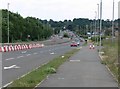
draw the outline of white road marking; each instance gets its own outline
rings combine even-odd
[[[15,65],[11,65],[13,66],[5,67],[4,68],[5,70],[15,68],[21,68]]]
[[[59,80],[63,80],[65,78],[58,78]]]
[[[16,58],[7,58],[9,59],[4,59],[7,60],[11,60]]]
[[[28,54],[25,56],[30,56],[32,54]]]
[[[24,51],[21,53],[26,53],[28,51]]]
[[[13,83],[13,81],[11,81],[11,82],[4,85],[3,88],[8,86],[9,85]]]
[[[53,52],[51,53],[50,54],[54,55],[52,54],[56,54]]]
[[[21,58],[25,56],[19,56],[16,58]]]
[[[35,54],[39,54],[37,53],[32,53]]]
[[[80,60],[70,60],[70,62],[80,62]]]

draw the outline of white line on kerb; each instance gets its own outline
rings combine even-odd
[[[16,58],[21,58],[25,56],[19,56]]]
[[[16,58],[7,58],[9,59],[4,59],[7,60],[11,60]]]

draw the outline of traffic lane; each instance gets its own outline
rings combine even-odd
[[[54,49],[56,47],[64,46],[66,44],[70,44],[68,43],[64,43],[62,44],[53,45],[42,47],[44,48],[36,48],[25,50],[14,51],[10,52],[2,53],[2,58],[3,62],[5,60],[10,60],[22,55],[22,56],[26,56],[24,55],[29,54],[37,52],[46,50],[50,49]]]
[[[11,65],[15,65],[19,67],[21,68],[14,68],[6,70],[3,69],[3,73],[2,71],[3,75],[3,85],[4,85],[12,81],[13,80],[14,80],[30,71],[33,69],[34,69],[39,66],[49,61],[58,56],[63,54],[68,51],[72,49],[68,46],[64,46],[63,48],[57,49],[54,51],[52,51],[56,54],[52,55],[54,54],[50,54],[50,52],[46,52],[42,54],[27,56],[29,57],[22,58],[16,61],[12,61],[11,64]],[[3,64],[4,66],[4,61]]]
[[[61,65],[56,74],[54,74],[48,77],[45,81],[41,83],[38,87],[118,87],[118,83],[114,80],[113,76],[112,76],[104,65],[102,65],[100,61],[101,61],[98,55],[98,54],[97,50],[93,49],[89,49],[89,46],[85,47],[83,47],[76,55],[72,56],[69,60],[73,60],[72,61],[68,61],[66,62],[62,65]],[[79,60],[80,61],[75,61],[75,60]]]
[[[58,50],[64,48],[62,49],[67,48],[69,48],[69,46],[63,45],[65,46],[61,45],[62,46],[58,46],[54,48],[52,47],[53,48],[49,47],[49,48],[42,51],[37,51],[39,50],[25,54],[20,55],[16,57],[13,57],[13,59],[5,60],[3,60],[3,67],[6,66],[10,66],[15,64],[21,61],[26,61],[29,59],[26,57],[31,57],[31,58],[36,56],[39,55],[42,57],[44,54],[45,53],[51,53],[55,50]],[[26,58],[26,59],[25,60],[25,58]]]

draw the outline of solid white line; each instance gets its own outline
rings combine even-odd
[[[49,79],[47,78],[51,75],[49,75],[39,83],[32,89],[35,89],[37,87],[47,79]]]
[[[4,59],[7,60],[11,60],[16,58],[7,58],[9,59]]]
[[[32,54],[28,54],[25,56],[30,56]]]
[[[3,86],[3,88],[8,86],[9,85],[13,83],[13,81],[12,81],[8,83]]]
[[[21,58],[25,56],[19,56],[16,58]]]
[[[105,66],[109,72],[113,77],[113,78],[117,83],[118,81],[115,76],[111,71],[107,65]],[[101,60],[102,62],[103,60],[100,53],[99,52],[99,56]]]

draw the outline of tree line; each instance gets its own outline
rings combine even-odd
[[[23,41],[37,41],[49,38],[53,33],[53,31],[51,27],[47,24],[45,24],[41,23],[40,19],[33,17],[31,17],[23,18],[20,14],[16,13],[9,12],[9,35],[10,33],[9,38],[10,42]],[[8,14],[8,11],[6,10],[2,10],[2,42],[4,43],[8,41],[7,36],[8,38],[8,16],[7,18]]]
[[[11,12],[9,10],[9,28],[10,38],[10,42],[23,41],[37,41],[47,39],[52,35],[54,34],[58,34],[60,31],[65,30],[69,30],[73,31],[79,35],[86,35],[87,32],[93,32],[95,28],[95,20],[96,22],[96,26],[98,32],[99,30],[99,24],[100,20],[97,20],[93,19],[93,20],[86,18],[75,18],[72,20],[56,21],[55,21],[51,19],[49,21],[45,20],[42,20],[38,18],[33,17],[29,17],[23,18],[20,14]],[[8,33],[7,35],[8,29],[8,20],[7,15],[8,17],[8,11],[5,9],[3,9],[2,12],[2,42],[7,42],[7,41]],[[102,20],[102,30],[105,31],[106,35],[111,35],[111,29],[110,29],[112,26],[112,21],[108,20]],[[119,20],[115,20],[115,28],[118,21]]]

